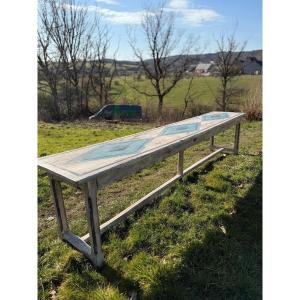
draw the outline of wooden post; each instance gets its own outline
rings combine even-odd
[[[183,175],[184,165],[184,151],[180,151],[178,154],[178,159],[177,174],[182,176]]]
[[[239,148],[240,132],[240,123],[239,123],[237,125],[236,123],[235,136],[234,147],[233,152],[236,156],[238,154]]]
[[[90,256],[93,263],[96,267],[101,267],[103,263],[104,259],[101,247],[100,227],[99,222],[99,216],[97,202],[97,184],[96,180],[93,180],[85,184],[83,189],[84,193],[88,223],[89,232],[91,247],[91,252]]]
[[[214,150],[214,137],[213,135],[210,139],[210,150]]]
[[[50,183],[50,187],[52,196],[54,203],[56,214],[57,221],[59,228],[59,233],[61,238],[63,239],[63,234],[68,231],[69,231],[66,214],[65,208],[64,206],[61,185],[60,181],[59,181],[55,179],[50,175],[48,175]]]

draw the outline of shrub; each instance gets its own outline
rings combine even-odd
[[[149,100],[143,108],[143,118],[145,122],[155,122],[159,120],[159,117],[157,107],[157,101]],[[161,122],[166,123],[174,122],[178,121],[182,119],[182,110],[181,110],[177,108],[164,107],[163,109]]]
[[[39,121],[52,122],[54,119],[55,111],[53,103],[53,99],[52,96],[43,93],[39,93],[38,96],[38,119]]]
[[[247,96],[243,105],[242,104],[242,109],[246,114],[246,119],[249,121],[261,121],[262,119],[262,94],[261,87],[257,87],[257,88],[250,90]]]
[[[208,105],[203,105],[199,103],[195,103],[193,100],[188,106],[186,114],[187,117],[192,117],[207,113],[211,111],[212,110],[211,107],[207,106]]]
[[[189,118],[203,114],[211,111],[211,107],[197,103],[191,102],[188,107],[183,117],[183,108],[177,108],[163,106],[162,121],[164,123],[176,122],[184,119]],[[148,99],[143,109],[143,118],[145,122],[155,122],[159,119],[157,107],[157,101],[154,99]]]

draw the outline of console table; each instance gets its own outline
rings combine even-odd
[[[245,113],[229,112],[211,112],[209,113],[139,133],[73,150],[39,158],[38,166],[47,172],[49,178],[52,196],[55,206],[57,221],[61,238],[90,259],[94,266],[99,267],[103,264],[104,258],[101,246],[101,234],[125,219],[129,215],[146,205],[151,203],[157,196],[185,175],[220,153],[230,151],[234,154],[238,154],[240,130],[240,123]],[[103,187],[152,165],[174,154],[178,154],[178,174],[103,224],[99,225],[99,212],[97,202],[97,190]],[[61,186],[62,181],[82,190],[84,196],[86,209],[89,232],[84,236],[80,237],[71,232],[69,228],[64,205]],[[186,169],[183,168],[184,156],[184,150],[202,141],[210,139],[211,153]],[[233,150],[214,146],[214,135],[227,129],[235,125],[235,137]]]

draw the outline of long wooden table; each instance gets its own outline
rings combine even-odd
[[[101,247],[101,234],[125,219],[129,215],[146,205],[151,203],[157,196],[185,175],[220,153],[230,151],[234,154],[238,153],[239,145],[240,123],[245,113],[227,112],[213,112],[149,130],[143,132],[77,149],[39,158],[38,165],[48,173],[52,195],[55,206],[57,221],[61,238],[69,243],[75,248],[89,258],[96,267],[101,267],[104,259]],[[118,180],[135,173],[178,152],[178,174],[159,187],[103,224],[99,225],[99,214],[97,202],[97,190]],[[85,201],[89,233],[82,237],[76,235],[69,230],[63,199],[61,185],[62,181],[82,190]],[[184,158],[184,150],[200,142],[210,139],[211,153],[188,168],[184,170],[183,166]],[[232,150],[214,146],[214,135],[236,125],[234,145]]]

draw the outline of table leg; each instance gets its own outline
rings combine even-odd
[[[235,136],[234,147],[233,152],[236,156],[238,154],[239,148],[240,132],[240,123],[239,123],[237,125],[236,123]]]
[[[101,247],[101,240],[100,231],[99,216],[97,202],[97,184],[96,179],[85,184],[83,191],[84,193],[86,208],[88,223],[89,232],[91,248],[91,259],[93,263],[96,267],[101,267],[103,263],[104,259]]]
[[[63,201],[63,199],[60,180],[59,181],[55,179],[50,175],[48,175],[50,183],[51,192],[54,203],[56,214],[57,221],[59,228],[60,237],[63,239],[63,237],[64,233],[69,231],[69,229],[67,221],[66,213]]]
[[[178,154],[178,159],[177,174],[179,175],[183,175],[184,165],[184,151],[180,151]]]
[[[210,150],[214,150],[214,137],[213,135],[210,139]]]

